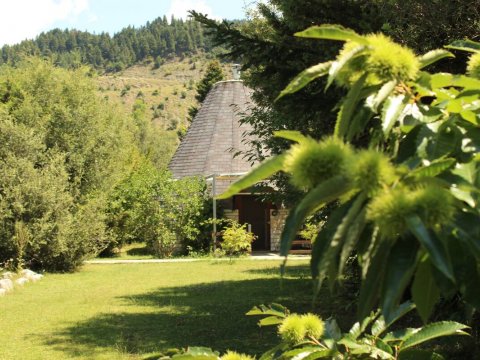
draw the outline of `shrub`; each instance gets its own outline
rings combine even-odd
[[[157,56],[154,61],[153,69],[158,69],[165,63],[165,59],[160,56]]]
[[[174,252],[178,244],[177,238],[174,232],[161,223],[155,230],[156,236],[149,238],[146,242],[149,247],[157,257],[162,258],[170,257]]]
[[[226,227],[223,232],[223,241],[221,246],[227,255],[232,256],[244,255],[251,252],[251,244],[255,238],[254,234],[246,230],[246,224],[241,225],[237,222],[233,220],[229,220]]]
[[[172,131],[172,130],[176,130],[178,126],[178,122],[179,123],[178,119],[171,119],[169,125],[167,126],[167,130]]]
[[[311,241],[312,243],[315,241],[316,237],[322,226],[323,222],[319,221],[315,221],[314,217],[310,217],[306,222],[303,229],[299,232],[300,236],[305,239]]]
[[[174,250],[183,251],[190,245],[196,242],[202,220],[203,209],[206,203],[205,184],[203,180],[196,178],[186,178],[174,181],[168,172],[156,169],[149,160],[143,159],[129,175],[116,186],[109,200],[108,216],[109,220],[109,228],[113,237],[112,247],[120,247],[127,243],[134,242],[146,242],[156,255],[163,257],[172,255]]]
[[[13,259],[17,267],[23,263],[27,266],[54,271],[72,271],[86,258],[99,252],[106,244],[105,223],[105,195],[115,185],[131,158],[133,137],[127,128],[128,119],[117,113],[96,95],[96,87],[83,70],[71,71],[62,70],[40,60],[32,59],[20,64],[15,68],[3,67],[0,72],[0,174],[0,264]]]

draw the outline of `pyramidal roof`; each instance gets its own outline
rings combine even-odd
[[[209,92],[199,111],[193,120],[183,140],[179,146],[170,163],[169,168],[173,174],[174,178],[199,175],[204,176],[215,174],[235,174],[248,172],[252,165],[241,156],[234,157],[235,152],[247,150],[247,146],[243,141],[245,132],[251,130],[250,126],[239,122],[242,113],[248,112],[248,107],[251,102],[251,89],[244,86],[243,81],[237,80],[230,80],[216,83]]]

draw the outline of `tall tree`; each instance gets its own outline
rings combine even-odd
[[[210,50],[210,42],[205,40],[202,26],[191,20],[184,21],[173,18],[170,25],[165,17],[156,19],[138,28],[128,26],[112,37],[107,33],[96,35],[75,30],[61,30],[57,29],[41,34],[34,40],[27,40],[12,46],[4,46],[0,51],[0,63],[15,64],[26,56],[40,56],[54,59],[59,66],[74,68],[79,65],[68,61],[70,53],[74,51],[80,54],[82,62],[100,70],[114,71],[144,60],[150,57],[164,57],[177,55],[179,56],[199,50]]]
[[[200,104],[204,101],[209,92],[215,83],[224,79],[224,75],[221,66],[220,62],[217,60],[212,60],[207,66],[206,71],[204,77],[196,84],[197,92],[195,98]],[[188,111],[189,118],[187,119],[191,122],[198,112],[198,106],[191,106]]]

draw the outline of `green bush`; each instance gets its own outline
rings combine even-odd
[[[299,233],[301,237],[312,242],[313,245],[318,233],[320,230],[323,223],[322,221],[316,221],[313,217],[309,217],[306,221],[303,228]]]
[[[187,245],[191,246],[197,242],[197,237],[200,232],[200,223],[204,220],[201,216],[206,203],[205,184],[203,180],[196,178],[186,178],[174,181],[168,172],[159,170],[148,160],[142,159],[127,177],[116,186],[110,198],[108,212],[109,228],[113,238],[109,248],[120,247],[127,243],[136,242],[146,242],[154,254],[162,257],[169,256],[176,250],[185,251]]]
[[[251,253],[251,245],[255,238],[255,234],[248,232],[246,228],[247,224],[240,225],[239,223],[233,220],[228,220],[227,225],[223,231],[221,247],[225,252],[226,255],[231,256],[245,255]]]
[[[148,239],[147,244],[149,247],[157,257],[162,258],[170,257],[174,252],[177,247],[178,243],[176,234],[166,226],[161,223],[156,230],[156,237]]]
[[[106,244],[105,224],[105,195],[121,177],[131,158],[133,135],[129,129],[128,119],[117,113],[97,96],[94,83],[88,77],[84,70],[68,71],[56,68],[43,61],[32,59],[19,64],[16,68],[2,67],[0,73],[0,174],[0,264],[14,259],[14,263],[56,271],[71,271],[86,258],[99,252]]]

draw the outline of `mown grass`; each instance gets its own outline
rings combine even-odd
[[[184,347],[188,345],[199,345],[211,347],[221,351],[233,349],[253,354],[261,352],[276,343],[276,339],[273,328],[258,328],[256,318],[243,315],[254,305],[273,302],[283,303],[295,311],[311,311],[311,284],[306,263],[302,261],[292,262],[285,278],[281,282],[278,273],[279,262],[246,260],[216,262],[207,260],[189,263],[105,265],[87,265],[79,272],[72,274],[47,274],[41,282],[30,284],[0,299],[0,359],[144,359],[174,347]],[[314,309],[326,317],[336,313],[343,322],[351,321],[351,309],[347,310],[349,302],[345,297],[335,299],[326,293],[321,295]]]

